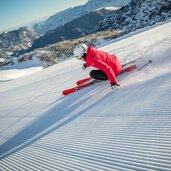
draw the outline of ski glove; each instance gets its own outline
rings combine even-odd
[[[112,89],[117,88],[120,86],[119,84],[115,82],[116,83],[112,83],[111,86]]]
[[[83,70],[87,69],[86,68],[86,64],[83,64],[82,67]]]

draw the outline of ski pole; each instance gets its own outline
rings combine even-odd
[[[142,67],[137,70],[138,71],[139,71],[149,64],[152,63],[152,60],[150,60],[146,63],[142,66]]]

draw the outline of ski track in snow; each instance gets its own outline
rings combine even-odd
[[[26,77],[10,81],[0,82],[0,95],[1,99],[0,108],[0,170],[74,170],[125,170],[171,170],[171,64],[171,21],[162,25],[114,42],[111,42],[100,48],[111,53],[115,53],[125,62],[140,57],[144,57],[136,62],[138,66],[151,59],[153,62],[140,71],[122,75],[118,79],[122,86],[119,90],[112,90],[108,82],[100,83],[87,88],[65,97],[61,95],[63,89],[74,86],[76,81],[87,76],[91,68],[83,72],[80,68],[82,64],[74,59],[66,61]]]

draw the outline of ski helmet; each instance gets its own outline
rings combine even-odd
[[[74,48],[73,52],[74,54],[74,55],[77,59],[81,59],[86,52],[87,54],[87,50],[88,46],[86,44],[82,43],[78,45]]]

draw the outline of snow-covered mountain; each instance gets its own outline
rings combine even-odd
[[[5,32],[1,34],[0,35],[0,58],[4,58],[11,54],[15,51],[19,51],[23,49],[25,49],[31,46],[33,41],[38,37],[37,33],[34,32],[34,31],[27,27],[22,27],[17,30],[9,31],[10,32]]]
[[[116,29],[126,31],[133,31],[137,29],[156,24],[156,23],[164,21],[170,18],[171,18],[171,0],[132,0],[129,4],[123,7],[112,15],[105,18],[98,24],[94,30],[94,31],[110,29]]]
[[[114,9],[113,8],[107,9],[103,8],[89,13],[76,19],[57,28],[44,34],[44,35],[36,39],[33,43],[31,48],[30,49],[40,48],[46,46],[46,45],[56,43],[65,40],[67,40],[79,38],[85,35],[95,27],[104,17],[109,15],[113,13],[113,9],[114,10],[116,10],[116,6]]]
[[[50,30],[52,30],[73,20],[89,13],[100,8],[105,7],[110,7],[108,6],[117,7],[121,7],[125,5],[131,1],[129,0],[121,0],[123,1],[115,0],[89,0],[86,4],[78,6],[61,11],[50,17],[46,20],[42,22],[38,23],[33,26],[33,29],[40,34],[43,34],[49,31]]]
[[[0,170],[39,170],[43,171],[50,170],[54,171],[59,170],[84,170],[82,171],[92,170],[96,171],[103,170],[107,171],[124,170],[158,170],[167,171],[171,170],[171,68],[171,21],[157,26],[140,33],[136,32],[109,43],[99,49],[118,55],[122,61],[130,60],[135,58],[142,57],[137,63],[138,66],[151,59],[153,62],[142,70],[126,74],[118,77],[118,80],[122,87],[118,90],[112,90],[108,81],[87,88],[64,98],[61,93],[63,89],[74,86],[77,80],[86,77],[92,68],[82,71],[81,67],[83,63],[75,59],[69,60],[45,69],[29,76],[23,77],[19,79],[5,81],[1,79],[0,84],[0,97],[1,97],[0,110]],[[5,69],[3,74],[6,74]]]

